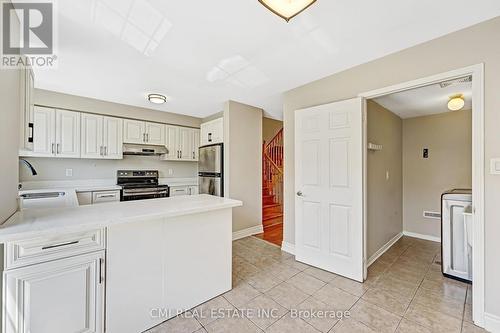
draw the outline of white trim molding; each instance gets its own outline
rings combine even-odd
[[[403,231],[403,235],[406,236],[416,238],[437,242],[441,243],[441,237],[434,236],[417,233],[407,231]]]
[[[399,233],[391,239],[378,250],[369,258],[366,264],[367,267],[371,266],[377,259],[381,256],[393,245],[403,236],[403,233]]]
[[[237,231],[233,232],[232,235],[232,241],[247,237],[255,235],[261,233],[263,233],[263,227],[260,223],[260,225],[255,226]]]
[[[484,312],[484,327],[488,332],[497,333],[495,332],[500,332],[500,317],[489,313]]]
[[[295,245],[284,241],[282,243],[281,250],[290,254],[295,255]]]

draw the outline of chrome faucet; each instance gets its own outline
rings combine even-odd
[[[36,176],[37,174],[37,172],[31,163],[24,159],[19,159],[19,161],[24,163],[31,172],[33,176]]]

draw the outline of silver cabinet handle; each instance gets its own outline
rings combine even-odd
[[[55,154],[55,145],[53,142],[51,145],[51,153],[54,154]]]
[[[108,151],[107,146],[104,146],[104,155],[108,156],[106,155],[108,155]]]
[[[58,155],[59,154],[61,153],[60,145],[58,142],[56,146],[57,147],[56,151]]]
[[[146,142],[149,142],[149,133],[146,133]]]
[[[143,133],[143,142],[146,142],[146,133]]]
[[[42,247],[42,250],[45,250],[55,248],[66,246],[78,244],[80,242],[77,240],[75,241],[67,242],[53,245],[47,246]]]
[[[103,146],[100,146],[100,156],[103,156]]]
[[[104,270],[103,269],[104,260],[105,259],[101,258],[99,260],[99,284],[102,284],[103,280],[104,280],[103,273]]]
[[[104,195],[98,195],[97,198],[112,198],[116,197],[116,194],[108,194]]]
[[[295,194],[297,194],[297,196],[303,197],[304,196],[302,191],[299,191]]]

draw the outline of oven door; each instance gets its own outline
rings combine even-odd
[[[121,201],[128,201],[139,200],[159,198],[168,197],[169,195],[169,187],[162,187],[160,188],[136,188],[128,189],[126,188],[122,190]]]

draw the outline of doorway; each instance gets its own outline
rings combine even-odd
[[[471,103],[470,101],[472,126],[471,133],[471,168],[472,202],[470,214],[472,221],[472,241],[474,245],[472,253],[472,274],[473,278],[472,291],[474,295],[472,307],[474,323],[479,326],[484,326],[484,224],[483,215],[484,171],[484,105],[483,82],[483,64],[473,66],[397,85],[361,94],[359,96],[369,101],[365,106],[364,115],[366,120],[367,114],[367,107],[370,101],[378,101],[382,103],[391,95],[408,92],[445,83],[456,82],[470,77],[471,81]],[[368,234],[368,224],[369,216],[368,196],[369,192],[368,185],[368,165],[370,150],[373,154],[378,149],[384,149],[375,142],[369,142],[368,133],[368,125],[365,121],[364,126],[364,182],[363,186],[364,200],[364,271],[366,276],[370,256],[373,262],[373,248],[369,249]],[[422,150],[420,155],[422,159],[428,158],[432,153],[428,147],[420,147]],[[391,175],[385,174],[385,179]],[[432,216],[432,211],[427,213]],[[376,255],[382,255],[382,251]]]

